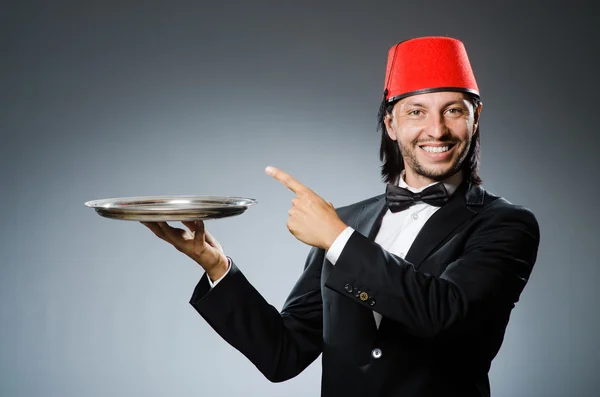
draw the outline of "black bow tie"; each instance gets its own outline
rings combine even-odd
[[[407,189],[393,185],[388,184],[386,190],[386,202],[391,212],[395,213],[406,209],[420,201],[436,206],[441,206],[448,201],[448,193],[443,183],[438,183],[431,186],[418,193],[414,193]]]

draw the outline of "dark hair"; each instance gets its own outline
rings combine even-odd
[[[398,100],[388,103],[385,98],[380,105],[378,116],[378,129],[381,133],[380,159],[382,162],[381,171],[383,181],[387,183],[397,183],[404,168],[404,162],[397,142],[391,139],[387,133],[387,129],[385,123],[385,116],[391,113],[393,108]],[[464,170],[467,181],[474,185],[478,185],[482,184],[482,180],[479,174],[480,148],[480,130],[479,124],[472,138],[470,147],[466,157],[461,167]],[[478,107],[481,102],[477,96],[471,94],[467,94],[472,102],[474,110]]]

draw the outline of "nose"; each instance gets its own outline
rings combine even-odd
[[[427,135],[431,137],[439,140],[445,136],[449,133],[444,117],[441,115],[437,115],[430,118],[430,124],[427,129]]]

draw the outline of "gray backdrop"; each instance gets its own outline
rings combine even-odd
[[[504,345],[491,369],[492,390],[495,397],[597,396],[600,344],[598,241],[597,183],[590,175],[598,169],[598,115],[596,101],[599,42],[597,14],[583,2],[427,2],[227,2],[11,1],[0,7],[1,215],[0,264],[0,396],[314,396],[319,394],[320,361],[296,378],[283,384],[271,384],[240,354],[219,338],[187,302],[202,272],[198,266],[137,223],[107,220],[82,205],[87,200],[131,195],[184,194],[241,195],[258,199],[260,203],[241,216],[206,224],[266,299],[279,309],[301,271],[308,248],[289,234],[285,226],[292,193],[262,172],[269,163],[284,169],[339,207],[381,192],[375,115],[382,95],[387,49],[400,40],[423,35],[446,35],[460,38],[467,46],[483,97],[482,132],[482,172],[486,189],[533,209],[541,225],[542,240],[536,268],[509,325]]]

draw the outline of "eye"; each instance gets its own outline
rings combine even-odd
[[[459,108],[451,108],[447,110],[447,113],[451,115],[459,115],[463,114],[463,109]]]
[[[413,116],[418,116],[422,115],[422,111],[418,109],[414,109],[416,110],[412,110],[408,112],[408,115]]]

